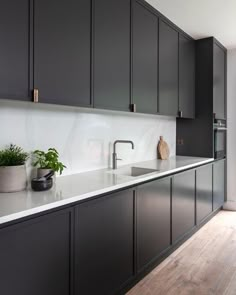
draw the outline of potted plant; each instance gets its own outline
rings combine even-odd
[[[25,163],[28,158],[28,154],[20,147],[12,144],[10,146],[0,151],[0,192],[2,193],[15,192],[25,190],[27,186],[27,179]]]
[[[57,172],[61,175],[63,171],[66,167],[63,163],[59,161],[59,155],[58,151],[54,148],[49,148],[47,152],[46,152],[39,150],[35,150],[33,153],[34,158],[33,162],[33,166],[38,168],[37,171],[37,176],[40,177],[44,176],[47,174],[52,170],[55,172]]]

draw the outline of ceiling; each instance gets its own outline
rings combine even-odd
[[[149,3],[184,31],[196,39],[213,36],[221,42],[226,48],[231,49],[236,48],[236,0],[145,0]]]

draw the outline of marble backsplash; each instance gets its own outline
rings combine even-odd
[[[46,150],[50,147],[55,147],[61,155],[61,159],[68,168],[62,173],[65,175],[111,167],[112,144],[116,139],[124,139],[133,140],[136,149],[132,150],[130,145],[126,144],[117,144],[117,156],[123,160],[118,162],[118,166],[143,161],[155,159],[158,140],[162,134],[169,145],[171,155],[175,155],[176,143],[176,119],[171,117],[127,113],[66,107],[0,100],[0,149],[11,143],[19,145],[29,152],[38,149]],[[30,169],[30,163],[28,163],[28,173]]]

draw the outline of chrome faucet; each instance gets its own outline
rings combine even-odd
[[[117,160],[122,160],[117,158],[116,149],[116,144],[119,143],[130,143],[132,145],[132,149],[134,149],[134,145],[133,141],[127,140],[116,140],[113,145],[112,163],[112,167],[113,169],[117,169]]]

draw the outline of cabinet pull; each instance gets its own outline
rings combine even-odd
[[[182,111],[178,111],[178,115],[181,119],[183,116],[183,112]]]
[[[131,111],[135,113],[136,113],[136,104],[131,104]]]
[[[34,103],[38,103],[39,99],[39,90],[38,89],[34,89],[33,92],[33,97]]]

